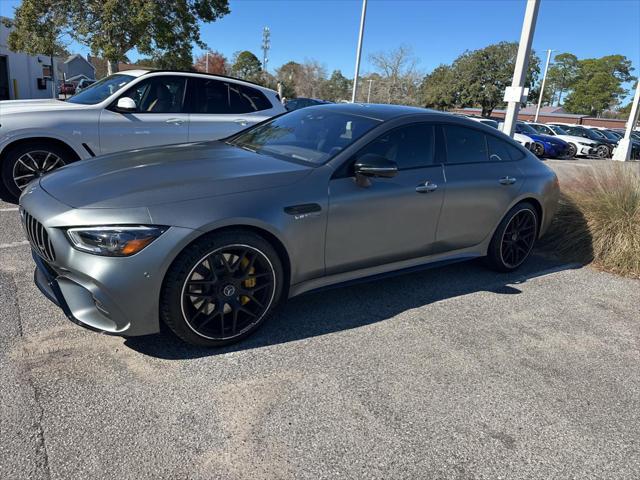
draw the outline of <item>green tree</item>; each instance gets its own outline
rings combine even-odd
[[[478,50],[465,52],[455,60],[452,66],[455,81],[454,88],[458,98],[457,103],[461,106],[480,106],[482,110],[482,116],[488,117],[496,107],[503,104],[503,98],[506,87],[511,85],[512,81],[518,47],[517,42],[500,42]],[[539,59],[533,51],[529,60],[529,67],[525,82],[525,86],[529,87],[534,84],[540,70]]]
[[[457,100],[454,71],[451,66],[445,65],[440,65],[429,74],[424,77],[420,86],[420,96],[421,102],[424,106],[441,110],[445,110],[456,106]]]
[[[627,90],[623,88],[622,84],[633,80],[631,61],[622,55],[612,55],[599,58],[579,60],[578,69],[572,92],[567,96],[564,107],[568,112],[595,116],[599,116],[605,111],[617,106],[622,99],[627,95]]]
[[[73,39],[91,48],[92,55],[102,57],[108,60],[108,74],[117,69],[117,62],[124,58],[127,52],[135,48],[139,53],[150,56],[159,62],[178,67],[191,64],[191,48],[194,43],[201,48],[207,48],[200,36],[199,22],[212,22],[229,12],[227,0],[25,0],[19,8],[35,5],[37,9],[36,15],[28,21],[21,24],[17,34],[21,36],[40,36],[37,24],[51,24],[51,28],[63,30]],[[50,37],[43,36],[44,41]]]
[[[283,90],[283,96],[286,98],[296,98],[296,84],[300,80],[302,73],[302,67],[298,62],[290,61],[280,66],[276,71],[276,80],[281,83]]]
[[[351,88],[352,82],[342,74],[341,70],[334,70],[330,78],[324,81],[321,86],[321,95],[323,99],[334,101],[346,100],[349,96]]]
[[[68,53],[62,40],[65,33],[64,24],[64,18],[60,18],[60,11],[55,7],[61,2],[54,0],[23,0],[22,4],[15,9],[13,21],[6,19],[2,20],[5,26],[11,29],[7,42],[10,49],[14,51],[20,51],[32,55],[40,54],[49,56],[51,60],[52,88],[52,95],[56,96],[54,57],[59,56],[67,57]]]
[[[557,103],[561,104],[563,94],[572,88],[576,80],[578,71],[578,60],[576,56],[570,53],[563,53],[555,56],[552,64],[549,68],[547,75],[547,84],[550,92],[552,92],[552,103],[557,93]]]
[[[245,50],[234,54],[233,62],[231,68],[232,75],[242,79],[258,82],[261,76],[262,70],[261,62],[252,52]]]

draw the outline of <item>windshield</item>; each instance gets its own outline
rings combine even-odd
[[[326,107],[311,107],[290,112],[269,122],[244,131],[226,143],[258,153],[273,156],[287,160],[300,161],[316,165],[321,165],[347,147],[367,132],[381,123],[379,120],[345,113],[336,112]]]
[[[569,135],[569,133],[561,127],[553,125],[547,126],[558,135]]]
[[[527,124],[521,123],[517,123],[516,126],[516,132],[519,133],[528,134],[526,135],[533,134],[535,135],[539,133],[529,125]]]
[[[93,84],[67,100],[68,102],[89,105],[93,105],[101,102],[116,92],[136,78],[133,76],[121,74],[114,74],[103,79]]]
[[[594,138],[594,136],[599,139],[606,138],[606,136],[598,130],[588,129],[591,134],[591,138]]]
[[[614,134],[608,131],[598,131],[607,138],[614,141],[619,141],[617,140],[621,139]]]
[[[532,124],[530,124],[531,127],[539,133],[553,136],[554,134],[553,130],[552,130],[548,127],[544,125]]]

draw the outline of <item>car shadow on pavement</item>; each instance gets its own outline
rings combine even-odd
[[[164,359],[189,359],[257,348],[279,344],[356,328],[387,320],[405,311],[440,301],[481,291],[489,291],[500,294],[515,295],[522,293],[518,285],[532,279],[552,272],[583,267],[578,263],[567,263],[537,252],[518,271],[511,273],[499,273],[489,270],[478,260],[459,263],[432,269],[304,294],[289,301],[277,310],[272,318],[250,337],[236,344],[227,347],[212,349],[192,346],[182,342],[170,332],[148,336],[126,338],[124,345],[142,354]]]

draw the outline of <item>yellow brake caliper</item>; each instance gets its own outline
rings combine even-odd
[[[256,287],[256,278],[250,278],[242,282],[243,286],[248,289]],[[240,299],[242,305],[246,305],[250,301],[249,297],[245,296],[241,296]],[[244,258],[241,264],[244,269],[249,263],[248,259]],[[255,268],[251,267],[249,271],[249,275],[253,275],[255,272]]]

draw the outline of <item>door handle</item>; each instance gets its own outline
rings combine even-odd
[[[165,123],[177,125],[182,125],[184,122],[184,120],[177,118],[170,118],[165,121]]]
[[[417,193],[428,193],[437,190],[438,186],[439,185],[429,182],[431,181],[426,181],[424,184],[418,185],[415,189]]]
[[[503,185],[510,185],[514,184],[517,180],[515,177],[506,176],[499,179],[499,183]]]
[[[235,122],[234,123],[241,125],[239,126],[244,126],[248,125],[249,122],[247,120],[243,119],[238,119],[233,121]]]

